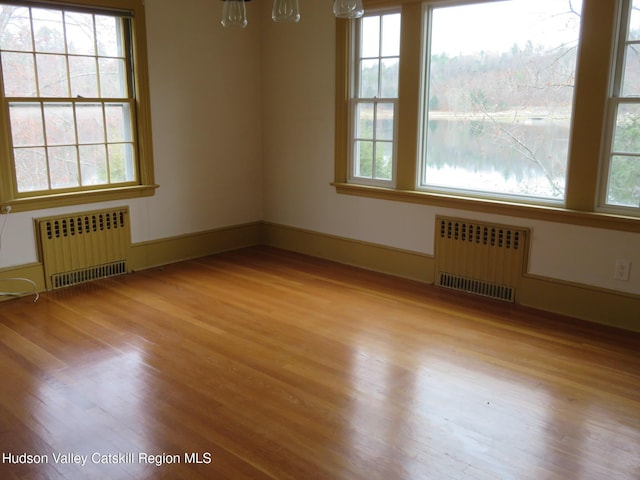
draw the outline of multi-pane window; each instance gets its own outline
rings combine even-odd
[[[17,197],[62,192],[88,190],[98,187],[135,185],[139,177],[134,121],[135,101],[133,92],[131,59],[132,21],[127,13],[45,5],[32,6],[2,2],[0,6],[0,48],[2,75],[3,103],[8,110],[11,150],[13,157],[13,185]]]
[[[621,13],[619,45],[610,100],[610,123],[609,150],[604,162],[606,195],[604,203],[610,207],[625,207],[640,208],[640,0],[624,0]]]
[[[400,13],[388,13],[379,15],[365,16],[359,24],[357,40],[353,95],[351,105],[353,117],[353,142],[351,156],[351,179],[356,182],[372,184],[388,184],[393,182],[394,177],[396,142],[396,123],[398,104],[398,88],[400,48]]]
[[[465,192],[478,196],[523,197],[543,201],[564,201],[580,19],[581,1],[533,0],[514,0],[506,2],[489,2],[427,7],[426,63],[420,174],[419,187],[429,190]]]

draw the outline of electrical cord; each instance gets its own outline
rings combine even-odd
[[[0,296],[13,296],[17,297],[27,295],[35,295],[34,302],[35,304],[39,298],[39,294],[37,290],[37,284],[31,280],[26,278],[21,278],[17,277],[15,278],[0,278],[0,282],[24,282],[29,284],[33,287],[32,291],[18,292],[8,292],[0,291]],[[7,206],[4,215],[5,216],[4,220],[0,229],[0,258],[2,254],[2,241],[5,230],[8,223],[8,219],[11,208]]]

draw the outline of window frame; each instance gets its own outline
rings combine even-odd
[[[564,205],[555,205],[524,203],[516,199],[492,198],[465,196],[453,193],[418,190],[419,178],[418,156],[421,115],[421,98],[423,71],[423,47],[426,33],[423,25],[424,9],[427,3],[434,5],[469,3],[465,0],[453,2],[449,0],[364,0],[365,10],[401,7],[402,21],[399,99],[397,177],[395,188],[350,183],[348,176],[347,146],[349,141],[349,110],[350,40],[354,26],[352,20],[336,19],[336,93],[334,186],[337,193],[471,211],[625,231],[640,232],[640,217],[628,213],[598,211],[601,157],[607,118],[606,109],[615,39],[619,1],[584,0],[581,21],[581,37],[579,41],[571,137]]]
[[[612,57],[611,76],[607,105],[606,126],[604,132],[601,171],[599,184],[598,211],[606,213],[640,215],[640,205],[635,207],[611,204],[607,202],[611,163],[614,153],[614,136],[617,123],[616,117],[619,107],[623,105],[640,105],[640,96],[622,96],[622,85],[624,77],[625,58],[629,25],[631,18],[633,0],[619,0],[617,5],[614,49]],[[638,39],[632,43],[639,44]]]
[[[63,2],[52,0],[8,0],[6,4],[29,7],[58,8],[65,10],[98,13],[121,12],[130,17],[131,35],[131,45],[127,46],[133,67],[133,71],[129,72],[132,110],[132,132],[136,158],[137,178],[132,182],[120,184],[41,191],[34,194],[18,192],[16,181],[10,130],[9,103],[4,96],[4,91],[0,88],[0,139],[4,140],[0,149],[0,211],[5,212],[7,206],[14,212],[142,197],[153,195],[157,187],[154,177],[149,90],[149,80],[147,62],[146,27],[144,0],[67,0]],[[41,97],[35,97],[33,101],[41,101]]]
[[[353,57],[350,63],[350,89],[349,112],[349,137],[352,141],[348,152],[349,172],[349,182],[359,184],[395,188],[396,184],[396,178],[398,125],[397,116],[399,101],[399,97],[360,97],[358,90],[360,83],[360,63],[364,57],[356,55],[361,51],[362,29],[362,21],[354,25],[350,41],[352,45],[351,50]],[[358,140],[356,136],[357,126],[356,112],[359,104],[371,104],[376,110],[379,104],[394,104],[394,116],[392,137],[391,141],[393,160],[390,180],[375,178],[375,173],[372,171],[372,178],[355,175],[356,165],[355,145]],[[365,17],[379,16],[381,20],[384,15],[400,14],[400,8],[391,8],[371,10],[366,13]],[[375,170],[376,137],[375,133],[377,124],[374,120],[373,127],[373,150],[372,169]],[[381,51],[378,59],[384,59]],[[381,78],[381,72],[378,72],[378,82]],[[401,58],[399,53],[398,60]]]

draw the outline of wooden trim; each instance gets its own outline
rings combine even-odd
[[[44,269],[42,263],[33,263],[0,269],[0,292],[13,292],[24,293],[24,295],[31,295],[32,286],[28,283],[17,279],[28,279],[36,284],[39,292],[45,290],[45,282]],[[13,298],[13,296],[4,296],[0,295],[0,302],[6,300]]]
[[[130,253],[130,267],[133,271],[140,270],[219,253],[250,246],[262,244],[262,226],[260,222],[242,224],[173,237],[133,244]]]
[[[89,191],[72,192],[61,194],[54,194],[35,197],[28,197],[0,202],[0,211],[4,212],[6,207],[10,205],[12,213],[27,211],[41,210],[65,206],[82,205],[110,201],[125,200],[135,198],[139,198],[154,195],[155,191],[159,186],[154,184],[148,185],[139,185],[127,187],[118,187]]]
[[[581,16],[581,35],[578,54],[574,98],[573,123],[571,127],[570,149],[567,170],[566,208],[584,211],[594,211],[598,202],[600,158],[603,151],[603,133],[607,117],[606,110],[609,80],[614,49],[617,2],[585,1]]]
[[[265,222],[264,227],[263,240],[266,245],[305,254],[396,276],[420,281],[426,283],[432,283],[434,275],[434,264],[433,257],[426,254],[346,238],[293,227],[286,226]]]
[[[457,196],[410,190],[400,190],[378,187],[335,182],[333,184],[338,194],[343,194],[441,207],[539,220],[560,223],[636,233],[640,233],[640,218],[596,212],[588,212],[572,210],[559,207],[509,202],[504,201]]]

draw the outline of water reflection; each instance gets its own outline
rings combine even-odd
[[[569,119],[554,120],[549,118],[508,116],[499,118],[480,116],[472,118],[450,116],[439,118],[433,115],[428,124],[427,155],[423,181],[426,185],[505,194],[511,194],[556,199],[563,199],[564,193],[569,141]]]

